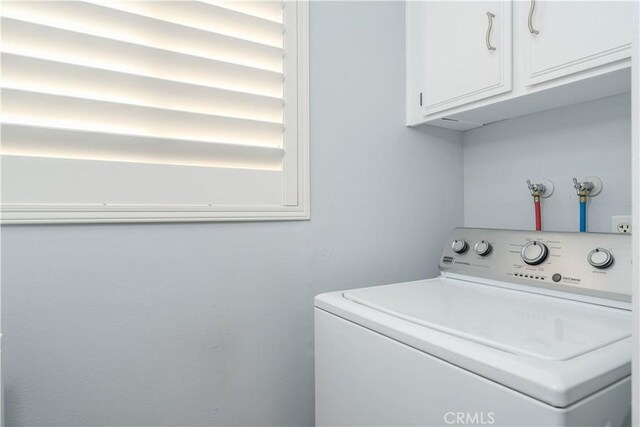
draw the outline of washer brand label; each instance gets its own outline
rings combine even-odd
[[[453,262],[453,257],[449,256],[444,256],[442,261],[445,263],[449,263]]]
[[[577,278],[564,276],[563,278],[562,276],[562,282],[565,283],[572,284],[576,284],[574,285],[580,284],[581,280],[582,279]]]
[[[471,425],[475,426],[488,425],[493,425],[495,422],[495,412],[446,412],[443,417],[444,421],[447,425],[455,425],[462,426]]]

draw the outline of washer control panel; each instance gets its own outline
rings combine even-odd
[[[442,254],[439,265],[441,271],[488,279],[624,301],[631,301],[631,239],[629,234],[549,232],[462,228],[456,228],[452,232]]]

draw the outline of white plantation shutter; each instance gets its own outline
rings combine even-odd
[[[306,3],[267,1],[34,1],[3,1],[2,10],[2,188],[4,222],[93,220],[307,218],[306,167]]]

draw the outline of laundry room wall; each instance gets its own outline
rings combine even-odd
[[[291,222],[105,225],[5,226],[2,231],[2,361],[7,426],[153,425],[297,425],[313,425],[313,350],[312,297],[321,292],[437,276],[437,261],[449,230],[463,223],[462,135],[443,129],[420,131],[404,127],[404,4],[400,2],[312,2],[310,15],[311,43],[311,221]]]
[[[630,95],[624,94],[590,102],[525,116],[484,126],[464,133],[464,177],[465,225],[469,227],[483,227],[521,229],[534,229],[533,201],[526,184],[527,179],[547,178],[556,185],[552,196],[542,200],[543,229],[553,231],[579,231],[579,203],[572,182],[572,177],[597,176],[603,181],[603,191],[589,202],[587,218],[588,231],[611,232],[611,215],[631,215],[631,125]]]

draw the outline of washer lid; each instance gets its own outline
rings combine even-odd
[[[571,359],[632,336],[630,312],[623,310],[514,290],[455,280],[433,280],[349,291],[342,293],[345,298],[371,308],[416,324],[512,353],[543,359],[561,361]]]

